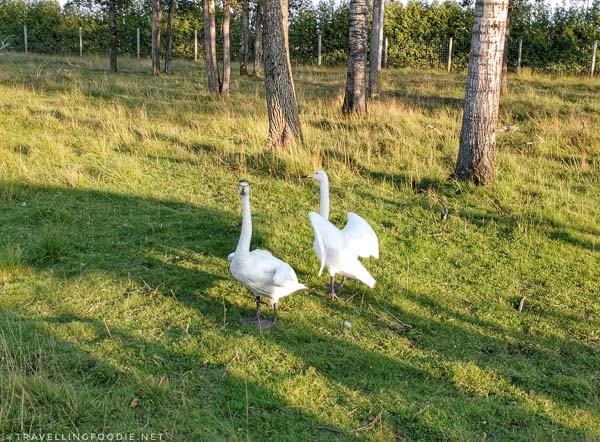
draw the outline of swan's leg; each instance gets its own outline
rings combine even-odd
[[[336,285],[334,276],[330,276],[330,281],[327,287],[329,290],[329,292],[328,297],[333,300],[337,300],[339,299],[335,292],[335,285]]]
[[[341,282],[337,288],[337,290],[339,293],[342,289],[346,280],[346,278],[347,277],[343,276]]]
[[[256,302],[256,315],[253,317],[242,318],[241,321],[244,324],[257,324],[257,326],[260,321],[265,321],[261,318],[260,313],[260,296],[255,296]]]
[[[261,329],[268,329],[272,327],[277,321],[277,315],[278,307],[277,303],[273,303],[274,315],[272,320],[265,319],[261,317],[258,317],[258,322],[257,320],[256,326]]]

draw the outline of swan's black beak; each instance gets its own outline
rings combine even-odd
[[[305,179],[312,178],[312,175],[303,175],[299,178]]]

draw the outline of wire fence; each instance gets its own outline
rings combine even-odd
[[[391,41],[386,36],[382,53],[382,67],[409,67],[422,69],[457,70],[466,68],[469,57],[470,41],[462,41],[452,38],[443,41],[438,39],[421,39],[398,42]],[[10,50],[20,52],[37,52],[72,55],[107,53],[108,31],[99,28],[94,33],[87,33],[80,27],[78,32],[62,34],[61,38],[55,38],[50,31],[41,33],[39,29],[29,29],[24,24],[22,35],[6,38],[0,42],[0,50]],[[540,67],[540,55],[536,51],[536,46],[530,46],[522,39],[510,39],[508,46],[508,65],[511,70],[518,71],[524,67],[555,73],[572,72],[594,76],[598,41],[594,41],[591,46],[578,48],[572,55],[570,65],[556,66],[552,65]],[[119,54],[137,57],[150,57],[152,45],[150,32],[142,27],[118,33]],[[173,33],[173,56],[197,60],[202,57],[203,45],[199,38],[199,30],[191,30],[187,33]],[[334,58],[322,53],[323,41],[320,35],[316,44],[310,41],[303,47],[301,52],[291,48],[291,57],[298,63],[323,64],[338,64],[343,62],[343,57],[338,55]],[[255,45],[249,44],[251,52]],[[580,60],[588,60],[584,64]]]

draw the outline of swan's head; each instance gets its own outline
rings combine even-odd
[[[319,169],[311,175],[306,175],[301,178],[311,178],[316,181],[320,183],[327,183],[328,181],[328,177],[324,170]]]
[[[246,182],[240,182],[239,185],[239,191],[241,196],[248,196],[250,192],[250,187],[248,183]]]

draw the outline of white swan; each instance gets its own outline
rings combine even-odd
[[[280,299],[306,287],[298,281],[296,274],[290,265],[275,257],[268,251],[256,249],[250,252],[250,245],[252,234],[252,225],[250,207],[250,188],[248,183],[242,181],[239,186],[242,203],[242,229],[236,251],[228,256],[230,263],[230,271],[234,278],[252,291],[256,299],[256,316],[242,319],[245,324],[254,323],[257,327],[265,329],[271,327],[277,320],[277,306]],[[272,321],[262,318],[260,314],[260,296],[268,297],[274,309],[274,316]]]
[[[319,213],[309,212],[310,221],[314,231],[314,249],[321,264],[319,272],[320,277],[325,266],[328,270],[331,279],[328,285],[330,298],[337,299],[336,290],[341,290],[346,278],[357,279],[373,289],[376,281],[357,258],[379,257],[379,251],[378,238],[369,224],[361,216],[349,211],[347,225],[341,230],[329,222],[329,182],[327,174],[322,170],[318,170],[314,174],[305,176],[302,178],[311,178],[320,183],[320,202]],[[343,282],[338,286],[335,282],[335,274],[340,274]]]

